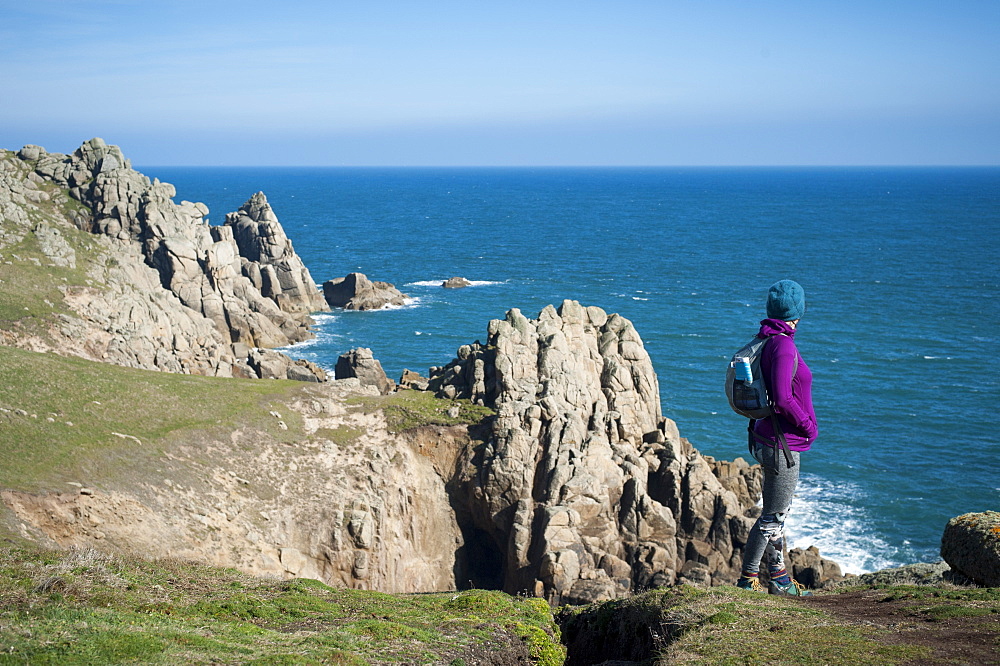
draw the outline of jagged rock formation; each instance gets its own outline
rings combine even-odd
[[[970,513],[955,517],[949,521],[942,536],[941,555],[953,570],[981,585],[989,587],[1000,587],[1000,511],[987,511],[980,513]]]
[[[380,394],[387,395],[396,389],[395,382],[388,378],[379,361],[374,358],[371,348],[357,348],[349,351],[339,357],[335,367],[335,374],[337,379],[357,378],[363,386],[374,386]]]
[[[297,286],[313,284],[260,193],[244,206],[247,223],[239,212],[230,227],[210,227],[205,220],[208,210],[202,203],[174,202],[175,188],[135,172],[117,147],[94,138],[69,156],[28,145],[2,161],[0,172],[0,210],[3,216],[0,249],[20,242],[28,233],[35,237],[51,265],[76,266],[77,256],[66,236],[69,225],[94,234],[88,245],[88,282],[62,287],[66,304],[79,316],[65,317],[54,333],[56,350],[134,367],[223,376],[256,376],[248,355],[251,348],[282,346],[309,338],[307,309],[324,307],[315,288],[312,295]],[[47,343],[36,336],[4,335],[5,342],[44,350]],[[249,246],[259,247],[253,257],[243,257],[232,230],[240,229]],[[244,273],[277,277],[276,284],[269,284],[265,295]],[[296,276],[288,290],[279,287],[284,271]]]
[[[660,413],[657,377],[639,336],[628,319],[567,300],[558,310],[550,305],[531,321],[514,308],[503,320],[490,321],[488,342],[463,346],[451,365],[431,369],[431,389],[444,398],[466,398],[495,408],[497,414],[488,442],[468,454],[454,484],[461,512],[467,512],[467,534],[485,550],[495,552],[502,574],[498,584],[507,591],[528,591],[558,603],[583,603],[620,596],[634,589],[671,584],[681,580],[709,584],[735,581],[760,491],[759,469],[741,460],[719,463],[698,453]]]
[[[370,280],[363,273],[351,273],[344,277],[327,281],[323,285],[323,292],[326,302],[332,307],[336,307],[352,310],[373,310],[382,308],[389,305],[396,306],[401,306],[405,304],[406,295],[400,292],[390,283]]]
[[[263,192],[257,192],[237,211],[226,215],[225,225],[232,229],[234,239],[239,249],[242,272],[263,295],[275,301],[283,311],[309,313],[326,309],[326,305],[308,270],[294,250],[270,206]]]
[[[445,288],[461,288],[469,286],[472,284],[470,281],[463,277],[453,277],[444,281],[441,286]]]

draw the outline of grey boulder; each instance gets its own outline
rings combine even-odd
[[[942,537],[941,556],[953,569],[979,584],[990,587],[1000,587],[1000,511],[987,511],[980,513],[967,513],[951,519],[946,526]]]

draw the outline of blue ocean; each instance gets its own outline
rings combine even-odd
[[[942,530],[949,518],[966,512],[1000,508],[1000,418],[1000,168],[143,168],[143,173],[176,185],[177,199],[206,202],[213,225],[262,189],[317,283],[355,271],[395,284],[410,297],[407,307],[373,312],[339,312],[317,316],[317,339],[288,350],[331,370],[340,354],[356,346],[370,347],[391,377],[447,363],[462,344],[485,339],[488,321],[515,307],[534,318],[544,306],[572,299],[623,315],[635,323],[658,373],[664,411],[701,452],[726,460],[745,454],[745,421],[729,410],[722,385],[729,356],[757,331],[768,285],[781,278],[795,279],[807,290],[807,311],[795,340],[812,371],[820,437],[803,459],[803,478],[788,522],[792,546],[814,546],[854,573],[938,558]],[[448,291],[439,285],[453,275],[470,279],[474,286]]]

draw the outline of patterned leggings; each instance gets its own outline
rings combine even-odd
[[[761,464],[764,472],[763,489],[763,505],[762,514],[752,528],[745,548],[742,568],[744,573],[757,573],[760,568],[761,559],[766,557],[766,562],[771,573],[785,569],[783,552],[784,546],[784,523],[799,479],[800,463],[800,452],[790,451],[795,466],[788,468],[781,449],[758,445],[755,449],[754,456]]]

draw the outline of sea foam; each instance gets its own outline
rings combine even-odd
[[[421,304],[422,299],[419,297],[406,297],[402,305],[387,304],[374,311],[402,310],[416,308]]]
[[[877,535],[864,507],[853,504],[850,500],[863,500],[865,494],[860,485],[844,482],[833,482],[812,474],[804,474],[800,480],[786,523],[790,548],[805,548],[816,546],[823,557],[836,561],[844,573],[860,574],[902,565],[913,557],[892,546]]]

